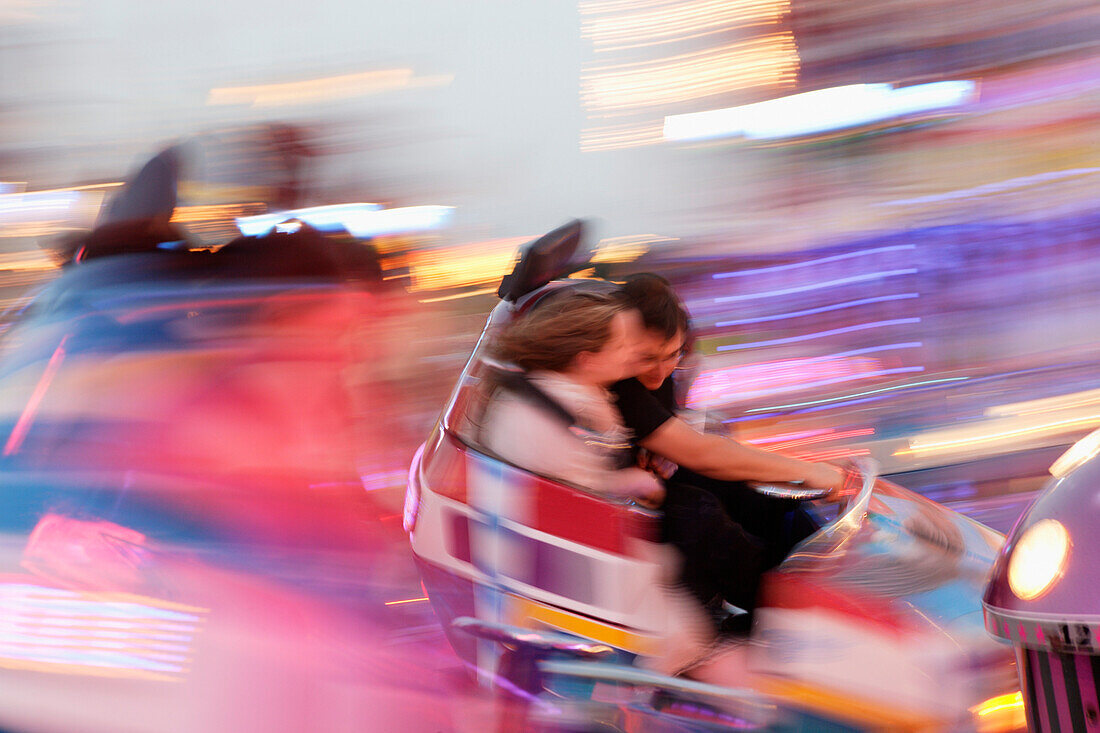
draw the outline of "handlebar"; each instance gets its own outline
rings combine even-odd
[[[794,482],[748,482],[749,486],[758,493],[776,498],[800,500],[815,500],[825,498],[832,492],[828,489],[807,488],[800,480]],[[863,501],[864,505],[877,478],[878,468],[876,462],[868,458],[859,458],[850,460],[850,465],[844,467],[846,490],[850,484],[860,486],[856,503],[865,492],[868,496]],[[851,495],[853,491],[842,491],[841,500]]]

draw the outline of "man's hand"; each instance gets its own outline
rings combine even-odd
[[[809,488],[830,490],[830,496],[838,497],[845,484],[846,478],[846,472],[838,466],[826,463],[813,463],[803,483]]]
[[[669,479],[675,472],[678,468],[676,463],[642,448],[638,450],[638,466],[643,469],[658,476],[663,479]]]
[[[643,491],[639,492],[635,499],[637,503],[648,508],[657,509],[663,504],[666,492],[664,486],[660,483],[655,481],[652,487],[648,487]]]

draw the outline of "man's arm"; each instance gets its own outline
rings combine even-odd
[[[695,472],[718,480],[740,481],[744,480],[767,481],[801,481],[810,488],[837,489],[843,485],[843,472],[830,464],[808,462],[749,446],[721,436],[699,432],[673,416],[639,441],[640,445],[648,450]]]

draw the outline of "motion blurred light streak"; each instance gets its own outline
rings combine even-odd
[[[958,107],[972,100],[976,96],[977,84],[972,81],[943,81],[897,88],[889,84],[860,84],[816,90],[737,107],[665,117],[664,137],[670,141],[694,141],[728,137],[742,137],[755,140],[769,140],[804,136],[865,125],[915,114]]]
[[[764,445],[817,436],[823,436],[824,439],[828,439],[836,431],[831,428],[821,428],[818,429],[781,434],[764,436],[759,438],[747,439],[742,439],[742,442],[754,445]]]
[[[246,216],[259,214],[266,204],[256,202],[250,203],[206,205],[184,206],[175,207],[170,220],[175,223],[192,223],[209,221],[213,219],[235,219]]]
[[[665,142],[665,118],[679,110],[696,110],[700,100],[752,90],[781,90],[794,86],[801,63],[793,35],[781,25],[790,8],[789,0],[587,0],[580,3],[581,36],[590,41],[601,62],[586,65],[581,75],[581,102],[593,123],[581,131],[580,146],[582,153],[641,147]],[[649,49],[662,49],[659,57]]]
[[[781,272],[806,267],[881,253],[916,249],[916,245],[912,244],[892,245],[866,249],[791,263],[761,268],[755,268],[712,274],[712,279],[718,279],[751,276],[767,273]]]
[[[190,651],[194,636],[199,630],[207,610],[175,603],[166,603],[140,596],[118,593],[89,593],[22,583],[0,584],[0,667],[37,670],[41,672],[153,679],[177,679],[187,672],[191,659]]]
[[[902,457],[939,455],[970,451],[977,446],[992,447],[1005,451],[1014,449],[1022,441],[1036,441],[1064,436],[1077,430],[1094,428],[1100,425],[1100,412],[1082,411],[1062,418],[1038,424],[1033,417],[998,418],[984,421],[975,425],[929,432],[916,436],[909,441],[909,447],[895,451],[894,455]]]
[[[1018,189],[1061,179],[1100,173],[1100,168],[1077,168],[1055,171],[1050,171],[1034,175],[1014,178],[964,189],[959,189],[942,193],[906,199],[899,199],[891,201],[872,203],[871,206],[906,206],[969,198]]]
[[[800,452],[794,454],[798,459],[816,462],[834,460],[842,458],[850,458],[870,455],[869,449],[854,447],[843,447],[829,450],[814,452],[808,452],[804,453]]]
[[[715,326],[720,328],[725,327],[744,325],[782,320],[809,315],[813,315],[870,304],[908,299],[919,298],[919,293],[903,293],[901,294],[889,295],[867,298],[782,314],[728,321],[717,322]]]
[[[582,78],[582,99],[588,109],[595,113],[613,113],[684,102],[746,89],[787,85],[794,82],[798,69],[798,57],[793,38],[789,33],[776,33],[703,51],[689,53],[655,61],[617,64],[591,68]]]
[[[923,342],[905,342],[853,350],[815,357],[787,359],[747,364],[702,372],[695,381],[688,400],[694,400],[693,406],[711,403],[714,397],[723,395],[731,390],[746,391],[771,389],[777,392],[798,390],[809,381],[856,375],[880,371],[883,367],[882,361],[875,359],[852,359],[851,357],[890,350],[921,347]],[[901,388],[903,385],[858,394],[831,398],[822,401],[842,399]],[[964,378],[932,381],[952,381]],[[771,407],[763,409],[779,409]]]
[[[761,0],[734,2],[727,0],[690,0],[677,3],[633,3],[628,6],[618,2],[583,2],[579,5],[582,18],[582,37],[590,38],[598,51],[622,50],[660,43],[689,40],[748,26],[773,24],[782,19],[789,9],[788,0]]]
[[[308,80],[261,85],[215,88],[210,90],[207,100],[207,105],[249,105],[253,107],[280,106],[318,103],[360,97],[405,88],[448,85],[454,78],[450,75],[417,77],[411,68],[400,68],[338,75]]]
[[[922,365],[911,367],[901,367],[849,374],[826,379],[811,381],[800,381],[782,386],[755,390],[747,389],[742,385],[730,385],[727,389],[719,391],[714,395],[716,388],[712,386],[701,387],[699,394],[693,389],[688,401],[689,407],[698,408],[714,402],[723,402],[733,399],[751,399],[821,387],[864,379],[901,374],[923,373],[926,369]],[[713,392],[709,398],[705,398],[700,393],[707,390]]]
[[[3,455],[8,456],[18,451],[33,421],[39,406],[60,366],[65,356],[65,345],[70,335],[66,334],[59,343],[47,364],[31,396],[11,432],[3,450]]]
[[[990,407],[986,409],[986,414],[992,416],[1006,416],[1048,413],[1059,410],[1090,406],[1100,404],[1100,388],[1050,397]]]
[[[646,122],[621,125],[613,125],[583,130],[581,134],[581,150],[584,152],[621,149],[644,146],[658,143],[662,141],[662,127],[659,123]]]
[[[409,291],[416,292],[481,285],[498,280],[505,275],[514,262],[517,247],[529,241],[531,237],[523,236],[489,240],[457,246],[422,250],[412,254],[410,266],[411,283]]]
[[[773,289],[761,292],[732,296],[723,296],[715,298],[714,302],[718,303],[739,302],[812,291],[838,286],[871,281],[893,277],[915,274],[919,271],[915,268],[899,269],[875,272],[831,280],[811,283],[804,285],[783,289]]]
[[[371,203],[347,203],[341,204],[311,207],[235,217],[239,230],[246,236],[259,236],[271,231],[278,224],[291,220],[299,220],[319,230],[329,230],[345,228],[367,213],[377,211],[383,207],[379,204]]]
[[[794,343],[823,338],[830,336],[890,326],[920,323],[921,319],[917,317],[911,317],[870,322],[813,333],[749,343],[719,346],[715,349],[720,352],[741,350]]]
[[[828,405],[828,403],[836,403],[837,405],[852,404],[851,400],[894,391],[942,383],[968,380],[970,377],[954,377],[928,380],[900,385],[894,385],[848,395],[771,406],[759,408],[753,408],[745,411],[750,414],[820,405]]]
[[[664,242],[676,241],[677,237],[666,237],[654,234],[640,234],[601,239],[593,249],[593,254],[589,261],[594,264],[601,263],[624,263],[634,261],[649,251],[651,245]]]
[[[783,450],[811,444],[854,437],[870,436],[874,434],[874,428],[860,428],[845,431],[823,430],[813,435],[805,435],[801,437],[793,438],[789,435],[783,436],[771,436],[767,438],[751,439],[742,442],[756,445],[769,445],[769,450]]]
[[[905,342],[875,346],[852,350],[816,357],[810,357],[807,361],[811,362],[820,360],[854,356],[890,350],[895,350],[913,348],[919,348],[923,346],[923,342]]]

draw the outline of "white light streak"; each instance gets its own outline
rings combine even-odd
[[[703,112],[669,116],[665,117],[664,138],[670,141],[694,141],[730,137],[742,137],[755,140],[772,140],[810,135],[860,126],[914,114],[957,107],[975,99],[978,85],[972,81],[944,81],[896,88],[890,84],[858,84],[806,92],[752,104]]]
[[[912,268],[876,272],[799,286],[783,289],[774,289],[763,292],[732,296],[724,296],[715,298],[715,303],[739,302],[823,289],[840,285],[844,285],[918,273],[918,269]]]

